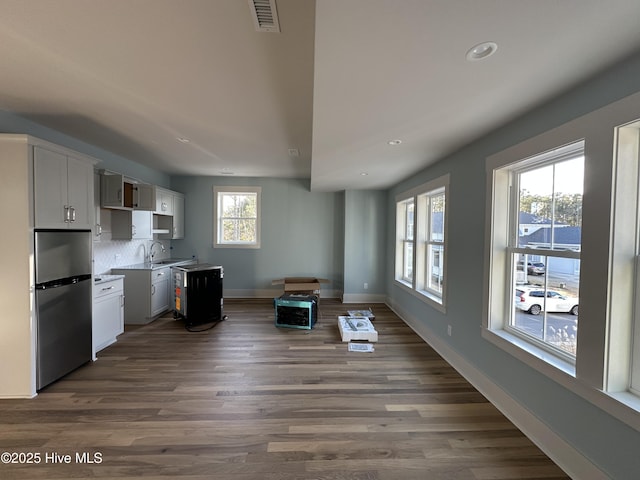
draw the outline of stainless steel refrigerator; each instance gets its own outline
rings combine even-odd
[[[57,230],[35,230],[35,292],[37,327],[36,337],[37,341],[37,390],[41,389],[92,359],[92,286],[91,282],[92,260],[92,239],[90,231]]]

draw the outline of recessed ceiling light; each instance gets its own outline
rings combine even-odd
[[[466,54],[466,59],[470,61],[476,61],[485,59],[492,55],[496,52],[498,47],[495,42],[483,42],[471,48]]]
[[[361,172],[360,175],[362,176],[366,176],[369,174],[366,172]]]
[[[387,142],[389,145],[396,146],[401,144],[402,142],[402,141],[398,139],[394,139]]]
[[[191,141],[187,138],[183,137],[179,137],[176,139],[180,142],[185,144],[190,142]]]

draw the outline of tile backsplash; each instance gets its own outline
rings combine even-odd
[[[101,224],[103,233],[93,242],[94,258],[94,275],[109,274],[111,268],[136,264],[145,262],[148,259],[150,247],[155,240],[150,239],[132,240],[113,240],[111,237],[111,216],[109,211],[103,209],[101,212]],[[170,240],[162,240],[161,242],[165,248],[165,253],[157,245],[154,249],[154,260],[169,258],[171,244]]]
[[[94,242],[94,274],[108,274],[111,268],[141,263],[146,260],[145,256],[148,256],[149,248],[154,240],[111,240],[109,231],[100,236],[103,237],[98,241]],[[153,250],[157,252],[154,259],[161,259],[169,256],[170,241],[163,241],[166,250],[164,253],[157,247]]]

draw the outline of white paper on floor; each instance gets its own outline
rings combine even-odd
[[[348,351],[369,352],[373,352],[374,348],[373,344],[369,343],[359,343],[349,342],[348,347]]]

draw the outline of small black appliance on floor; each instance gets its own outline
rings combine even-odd
[[[303,329],[312,329],[317,320],[317,311],[318,297],[314,295],[298,294],[285,294],[274,300],[275,314],[275,325],[278,327],[283,327]]]
[[[174,318],[184,318],[187,327],[223,320],[223,267],[206,264],[195,264],[172,267],[174,308]]]

